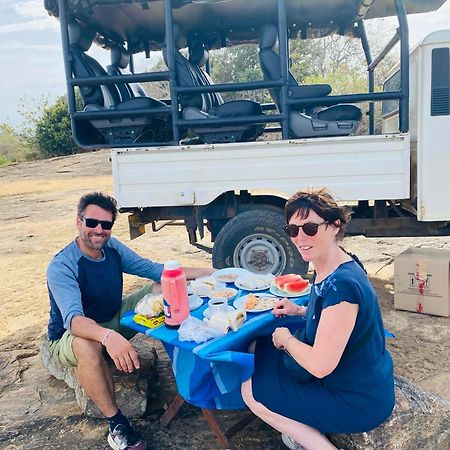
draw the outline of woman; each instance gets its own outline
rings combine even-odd
[[[273,311],[274,316],[297,315],[304,326],[294,335],[285,327],[276,328],[272,335],[256,341],[254,375],[242,385],[243,400],[256,415],[283,434],[283,442],[292,449],[325,450],[335,448],[322,433],[359,433],[378,427],[390,414],[395,404],[392,359],[385,347],[384,329],[376,294],[362,266],[338,245],[350,216],[345,209],[339,207],[326,190],[297,193],[288,200],[285,210],[287,224],[285,228],[304,260],[312,263],[316,272],[307,309],[285,299],[279,301]]]

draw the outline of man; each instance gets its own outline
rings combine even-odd
[[[122,299],[123,273],[128,273],[159,282],[164,266],[142,257],[111,236],[111,231],[117,215],[116,201],[112,197],[99,193],[91,193],[83,196],[78,202],[76,224],[79,236],[55,256],[47,268],[47,279],[50,301],[50,315],[48,327],[51,355],[67,367],[76,367],[76,375],[87,396],[92,400],[108,420],[109,429],[108,442],[113,449],[122,450],[128,449],[139,450],[146,449],[146,444],[132,428],[126,417],[120,411],[116,403],[113,380],[109,366],[103,355],[103,347],[119,370],[130,372],[140,367],[137,353],[128,340],[134,333],[118,325],[124,311],[134,309],[137,302],[146,294],[152,291],[152,284]],[[186,277],[190,279],[211,274],[214,269],[185,268]]]

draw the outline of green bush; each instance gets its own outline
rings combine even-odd
[[[76,153],[81,150],[74,141],[71,135],[70,119],[68,111],[67,96],[60,96],[55,102],[51,104],[45,99],[41,99],[39,107],[28,111],[22,112],[27,124],[21,133],[30,151],[36,153],[43,158],[68,155]],[[77,103],[82,101],[77,91],[76,97]]]
[[[5,123],[0,125],[0,165],[4,165],[13,162],[19,162],[32,159],[36,159],[36,155],[31,152],[21,135],[11,126]]]
[[[36,144],[40,152],[44,156],[59,156],[73,154],[77,152],[78,148],[72,138],[70,130],[70,121],[67,109],[67,102],[65,97],[61,97],[52,105],[44,110],[41,118],[36,124],[35,136]]]
[[[10,163],[10,161],[7,157],[6,155],[2,154],[0,154],[0,167],[6,165]]]

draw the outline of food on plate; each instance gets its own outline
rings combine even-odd
[[[309,282],[306,280],[300,280],[298,281],[290,282],[285,284],[283,290],[285,292],[288,294],[301,294],[307,290],[309,289]]]
[[[287,274],[279,276],[278,276],[274,278],[274,282],[275,286],[279,289],[283,289],[284,285],[287,283],[302,280],[304,279],[300,276],[302,275],[294,274]]]
[[[247,300],[244,305],[245,310],[249,310],[253,309],[258,305],[259,299],[258,297],[253,294],[249,294],[247,297]]]
[[[301,275],[295,274],[289,274],[275,277],[274,282],[275,286],[281,291],[285,292],[288,294],[300,294],[306,291],[309,287],[309,282],[301,277]]]
[[[215,288],[217,285],[217,281],[214,277],[210,276],[205,276],[207,277],[200,277],[191,282],[191,284],[194,283],[200,283],[208,285],[212,288]]]
[[[204,319],[208,326],[213,328],[219,331],[224,334],[228,333],[228,329],[235,331],[245,322],[246,318],[246,312],[242,310],[237,310],[233,309],[233,310],[226,313],[222,312],[216,313],[212,315],[209,319],[207,318]]]
[[[206,296],[207,296],[211,293],[212,289],[210,285],[195,281],[192,281],[189,286],[188,288],[188,292],[193,292],[191,293],[199,296],[201,297]]]
[[[254,294],[250,294],[247,296],[247,300],[244,305],[245,310],[262,310],[273,309],[274,303],[277,299],[273,296],[263,295],[258,296]]]
[[[229,325],[232,331],[235,331],[245,322],[246,318],[246,312],[243,310],[238,309],[240,310],[235,310],[227,312],[227,316],[229,323]]]
[[[252,274],[243,277],[239,277],[235,282],[237,286],[246,289],[250,290],[255,289],[264,289],[270,286],[274,278],[272,274]]]
[[[229,299],[236,295],[237,291],[235,289],[231,288],[225,288],[221,289],[217,289],[212,291],[209,298],[213,299],[220,298],[224,298]]]
[[[215,277],[218,281],[228,283],[233,283],[239,278],[240,274],[238,273],[225,273],[223,274],[219,274]]]
[[[219,331],[224,334],[228,333],[229,325],[229,321],[226,313],[217,313],[212,315],[209,319],[203,319],[207,324],[208,326],[213,328]]]
[[[188,287],[188,293],[197,295],[201,297],[205,297],[210,296],[212,290],[217,289],[221,289],[226,287],[225,284],[218,282],[212,277],[202,277],[191,281]]]
[[[161,294],[147,294],[137,303],[134,310],[136,314],[139,314],[145,317],[154,317],[159,315],[163,313],[163,298]]]

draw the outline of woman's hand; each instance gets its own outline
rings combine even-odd
[[[286,298],[284,298],[275,302],[274,307],[272,312],[276,318],[277,317],[292,316],[297,315],[301,316],[305,315],[306,307],[297,305]]]
[[[292,337],[292,335],[289,329],[285,327],[279,327],[277,328],[276,328],[272,335],[272,337],[273,343],[276,348],[280,350],[284,350],[285,346],[286,345],[288,340]]]

